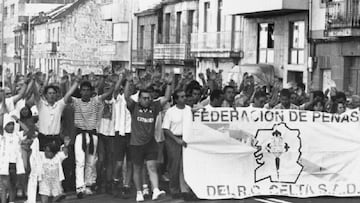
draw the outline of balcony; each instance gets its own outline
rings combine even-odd
[[[360,0],[339,0],[337,1],[327,2],[326,11],[326,26],[327,36],[332,37],[360,36],[360,19],[359,4]]]
[[[153,50],[148,49],[150,50],[138,49],[140,50],[132,50],[132,60],[134,64],[142,65],[146,65],[147,64],[152,63],[153,57]]]
[[[50,53],[53,54],[57,52],[57,42],[48,42],[46,43],[38,44],[34,44],[33,50],[36,52]]]
[[[240,55],[242,47],[242,32],[215,32],[211,33],[192,33],[191,38],[192,43],[191,44],[191,50],[192,54],[196,57],[241,57]]]
[[[224,0],[224,13],[229,14],[235,15],[233,14],[250,15],[257,15],[261,16],[267,13],[275,14],[279,14],[291,12],[296,11],[303,11],[308,10],[308,1],[302,0],[252,0],[250,4],[248,0]],[[240,6],[233,6],[238,5]]]
[[[102,20],[109,21],[111,21],[113,17],[112,15],[114,7],[112,2],[109,2],[102,4],[100,8],[101,8],[101,16]]]
[[[190,45],[188,44],[155,44],[154,51],[154,59],[157,60],[179,60],[181,61],[194,59],[191,56],[190,49]]]

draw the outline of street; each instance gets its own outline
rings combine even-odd
[[[298,198],[278,197],[255,197],[242,200],[218,200],[212,201],[206,200],[192,201],[190,202],[205,203],[207,202],[212,203],[220,203],[224,202],[229,203],[326,203],[350,202],[359,202],[360,198],[347,198],[325,197],[310,198],[302,199]],[[103,194],[101,195],[96,195],[85,198],[81,200],[77,199],[75,195],[72,196],[68,196],[64,203],[96,203],[100,202],[113,203],[117,202],[126,203],[136,203],[135,198],[128,199],[124,199],[114,198],[108,195]],[[168,196],[163,199],[157,201],[153,201],[149,200],[144,202],[169,203],[179,203],[186,202],[183,200],[173,200]]]

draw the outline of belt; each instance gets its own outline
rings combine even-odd
[[[59,134],[44,134],[39,132],[38,135],[42,136],[51,137],[57,137],[61,135]]]
[[[76,129],[77,133],[78,134],[82,133],[82,148],[85,153],[86,151],[86,134],[87,132],[90,136],[89,137],[90,141],[89,146],[89,152],[90,154],[94,154],[95,150],[94,149],[94,143],[92,135],[96,135],[96,130],[85,130],[78,128]]]

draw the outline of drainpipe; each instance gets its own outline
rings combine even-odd
[[[309,84],[311,83],[313,76],[312,78],[313,70],[313,65],[314,65],[313,61],[314,61],[313,57],[314,53],[312,54],[311,55],[311,50],[313,45],[312,38],[312,19],[313,21],[312,14],[312,10],[313,0],[309,0],[309,9],[308,26],[308,56],[309,56],[311,60],[308,60],[308,75],[307,79],[308,85],[307,89],[309,89]]]
[[[4,15],[5,17],[4,12],[4,6],[5,0],[2,0],[2,5],[1,10],[2,16],[1,20],[2,18],[1,27],[1,59],[2,75],[2,88],[5,88],[5,76],[4,72],[5,74],[4,61],[4,24],[5,22]]]

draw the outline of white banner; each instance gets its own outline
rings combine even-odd
[[[223,199],[232,198],[239,199],[262,195],[275,195],[297,197],[330,196],[360,196],[360,111],[350,111],[342,115],[328,114],[315,112],[288,110],[258,110],[251,108],[219,108],[214,110],[200,111],[193,114],[193,120],[186,123],[184,139],[188,144],[183,153],[185,180],[200,199]]]

